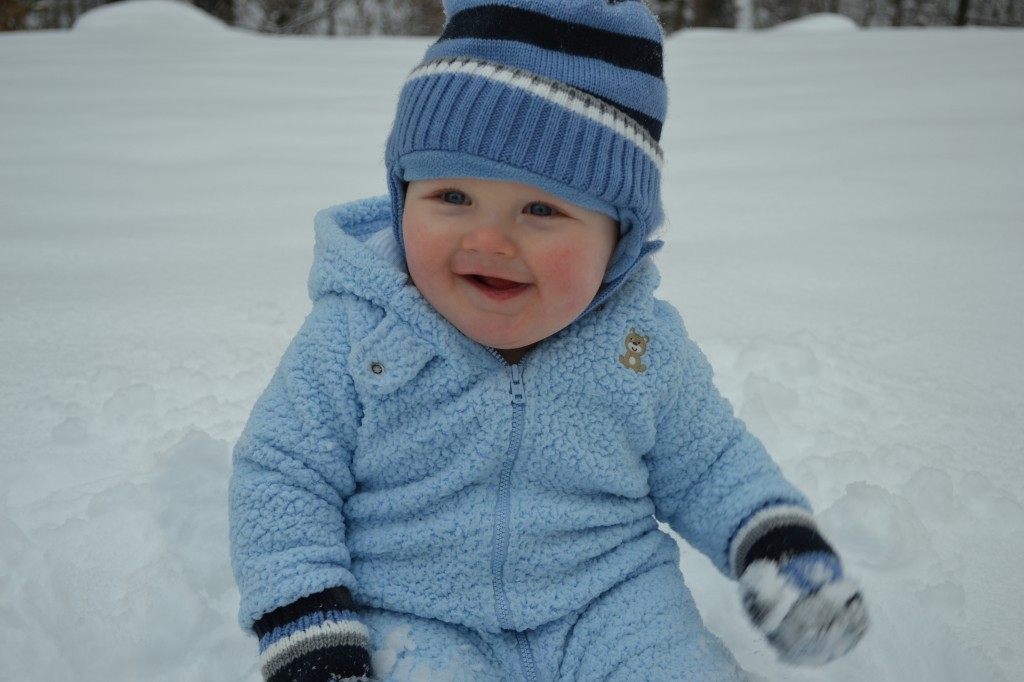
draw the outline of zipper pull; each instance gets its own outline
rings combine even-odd
[[[519,363],[510,365],[512,376],[510,386],[510,392],[512,396],[512,404],[523,404],[525,401],[525,389],[523,381],[522,369]]]

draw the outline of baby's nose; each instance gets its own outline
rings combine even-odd
[[[463,248],[469,251],[509,256],[515,254],[517,249],[515,241],[512,236],[510,226],[498,219],[488,219],[482,221],[465,233],[462,242]]]

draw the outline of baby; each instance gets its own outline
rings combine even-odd
[[[389,195],[329,209],[318,215],[316,255],[309,283],[313,309],[258,403],[236,448],[230,500],[232,559],[242,598],[240,622],[258,635],[264,679],[309,682],[366,680],[735,682],[746,678],[724,645],[705,628],[680,573],[678,546],[657,524],[663,521],[738,583],[750,618],[787,662],[821,664],[852,649],[868,627],[864,600],[817,529],[806,500],[784,477],[713,386],[711,369],[670,305],[653,297],[660,278],[650,256],[661,244],[650,237],[662,221],[659,140],[666,110],[661,28],[640,0],[447,0],[447,27],[403,86],[386,152]]]

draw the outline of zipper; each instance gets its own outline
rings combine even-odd
[[[510,371],[509,393],[512,410],[512,427],[504,463],[499,477],[498,496],[496,506],[494,538],[492,548],[492,577],[496,609],[499,626],[505,630],[515,631],[515,625],[504,581],[504,568],[508,553],[510,538],[511,476],[515,461],[521,448],[526,396],[521,363],[509,365],[501,360]],[[525,679],[532,682],[538,679],[530,645],[525,633],[515,632]]]
[[[494,537],[492,549],[492,578],[499,626],[503,629],[514,630],[515,626],[504,584],[504,565],[507,558],[510,536],[511,478],[513,466],[521,446],[522,434],[522,425],[525,408],[525,388],[523,384],[522,369],[518,364],[508,365],[511,371],[510,390],[512,410],[512,428],[503,466],[499,478]]]
[[[522,366],[518,363],[508,366],[511,371],[510,391],[513,406],[520,406],[525,404],[525,390],[523,382]]]

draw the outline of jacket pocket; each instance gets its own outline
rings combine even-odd
[[[373,331],[353,346],[348,358],[349,372],[358,391],[364,395],[383,396],[388,395],[415,378],[429,361],[437,354],[426,342],[419,338],[407,324],[388,314]]]

